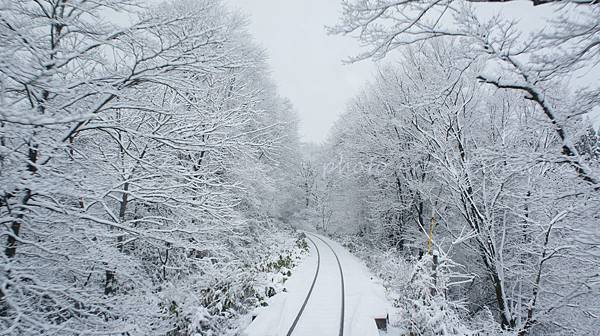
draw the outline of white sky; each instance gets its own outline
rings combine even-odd
[[[326,35],[325,26],[336,24],[341,9],[340,0],[226,0],[233,8],[237,8],[251,17],[249,29],[260,46],[265,48],[269,57],[268,62],[272,70],[272,75],[278,87],[280,95],[289,98],[296,109],[300,119],[300,133],[304,141],[321,142],[327,137],[330,128],[338,117],[345,109],[346,104],[368,80],[375,69],[375,65],[370,60],[348,65],[342,65],[342,60],[358,53],[358,42],[349,37]]]

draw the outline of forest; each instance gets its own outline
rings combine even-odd
[[[529,25],[486,10],[513,2],[440,0],[344,0],[337,25],[327,27],[329,34],[352,37],[363,47],[361,54],[348,54],[347,62],[377,61],[377,70],[338,119],[324,143],[303,142],[298,132],[299,116],[291,102],[279,94],[264,49],[250,36],[246,17],[221,0],[175,0],[160,2],[129,0],[0,0],[0,335],[240,335],[245,316],[281,289],[265,280],[273,273],[291,274],[307,249],[296,230],[310,227],[337,240],[365,263],[382,282],[397,311],[406,335],[594,335],[600,331],[600,137],[597,119],[600,112],[600,6],[595,0],[521,1],[528,10],[549,12],[550,19]]]

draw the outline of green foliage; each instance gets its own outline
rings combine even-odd
[[[303,237],[301,237],[296,240],[296,246],[302,250],[304,252],[308,253],[309,251],[309,247],[307,242],[305,238]]]
[[[284,256],[280,254],[277,260],[273,261],[269,261],[259,266],[258,270],[262,272],[279,272],[283,270],[282,274],[287,275],[287,274],[291,275],[291,271],[288,270],[296,266],[293,261],[292,256],[290,251],[286,250]]]
[[[267,298],[268,296],[269,298],[274,296],[275,294],[276,296],[276,291],[274,287],[270,286],[265,289],[266,294]]]
[[[172,301],[170,306],[169,309],[169,313],[173,315],[178,315],[178,307],[176,302],[174,301]]]

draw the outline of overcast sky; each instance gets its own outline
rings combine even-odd
[[[340,114],[344,111],[346,103],[354,96],[370,77],[375,68],[371,61],[348,65],[343,65],[342,60],[358,52],[358,43],[349,37],[333,36],[327,35],[324,26],[335,24],[341,8],[339,0],[226,0],[234,7],[249,15],[251,20],[249,29],[259,44],[266,49],[273,77],[282,96],[289,98],[295,107],[300,117],[300,132],[304,141],[319,142],[324,141],[330,128]]]

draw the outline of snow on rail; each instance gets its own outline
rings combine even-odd
[[[314,278],[308,293],[299,312],[294,321],[287,334],[285,335],[290,336],[291,336],[293,331],[294,331],[295,327],[301,316],[311,295],[319,273],[320,263],[320,253],[318,248],[312,239],[311,239],[307,237],[311,242],[315,248],[315,249],[317,253],[317,266]]]

